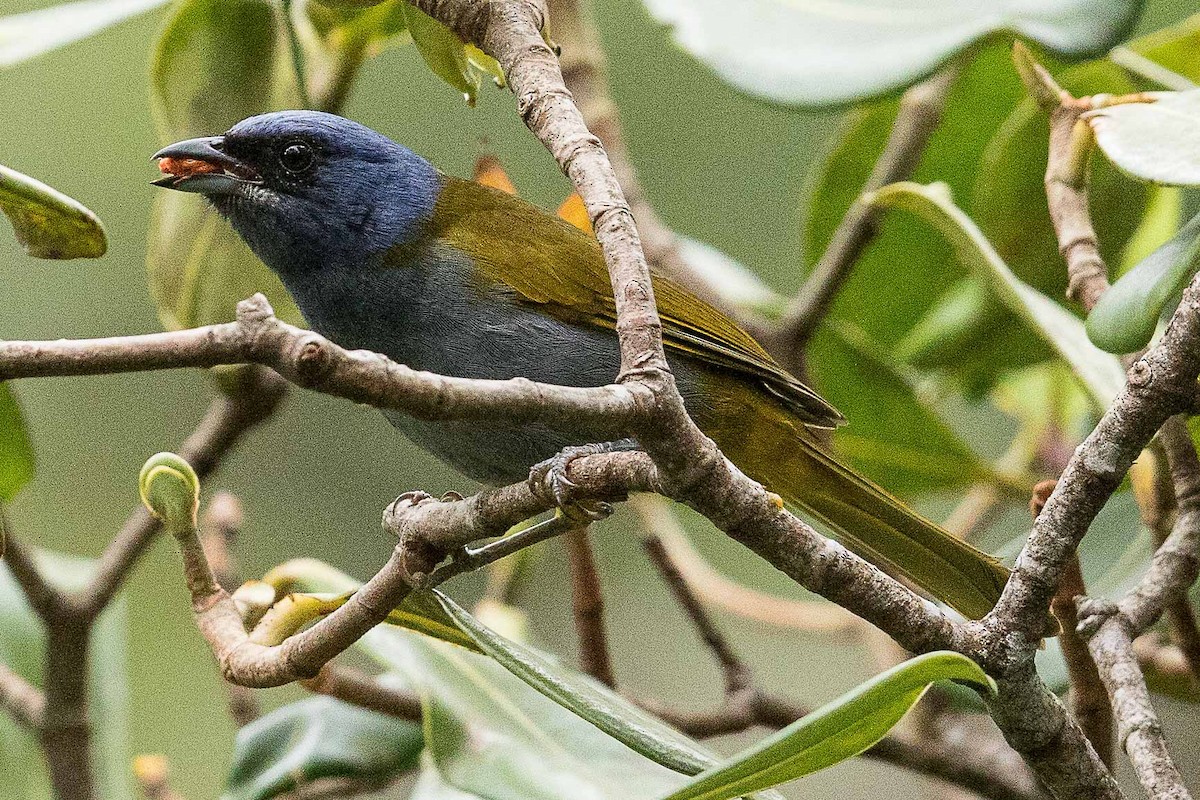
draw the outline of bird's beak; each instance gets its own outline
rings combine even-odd
[[[222,151],[224,136],[188,139],[168,146],[155,153],[153,158],[158,160],[163,177],[152,183],[158,186],[183,191],[214,195],[235,193],[242,184],[260,182],[259,176],[254,169]]]

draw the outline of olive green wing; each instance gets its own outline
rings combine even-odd
[[[542,305],[550,315],[573,322],[615,329],[616,310],[606,265],[596,240],[566,222],[514,196],[476,183],[447,176],[434,213],[431,234],[471,256],[483,280],[491,282],[492,287],[513,292],[519,301]],[[654,275],[654,287],[666,350],[755,378],[804,424],[830,428],[845,421],[841,414],[815,392],[782,369],[753,338],[727,316],[667,278]]]

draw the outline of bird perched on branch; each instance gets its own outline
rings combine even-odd
[[[158,185],[204,195],[286,285],[313,329],[347,348],[374,350],[416,369],[465,378],[502,379],[519,376],[552,384],[595,387],[612,381],[620,368],[615,306],[604,259],[596,240],[552,215],[509,194],[443,174],[422,157],[366,127],[335,115],[293,110],[248,118],[222,135],[179,142],[156,153],[164,174]],[[742,471],[832,528],[847,546],[877,564],[902,575],[969,617],[980,617],[992,608],[1009,574],[1000,563],[929,522],[834,457],[809,429],[837,427],[844,419],[830,404],[779,366],[753,338],[722,313],[665,278],[653,278],[668,359],[690,415]],[[484,484],[504,484],[526,479],[532,467],[581,442],[569,432],[534,424],[429,422],[386,411],[390,421],[413,441]],[[629,441],[605,444],[609,448],[637,447]]]

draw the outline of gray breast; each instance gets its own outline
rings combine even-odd
[[[479,285],[463,259],[443,255],[401,268],[374,268],[341,271],[326,268],[292,291],[312,327],[345,347],[376,350],[413,368],[457,377],[499,379],[521,376],[540,382],[574,386],[597,386],[613,381],[619,368],[617,337],[607,332],[558,321],[519,304],[501,288]],[[424,422],[398,413],[384,412],[388,419],[414,442],[474,479],[496,485],[526,478],[529,467],[571,444],[587,443],[541,425],[517,425],[500,418],[483,423]]]

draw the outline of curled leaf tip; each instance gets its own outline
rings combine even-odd
[[[139,493],[142,501],[151,514],[173,528],[194,528],[199,504],[200,483],[196,473],[186,460],[174,453],[164,452],[152,456],[144,465],[139,476]]]

